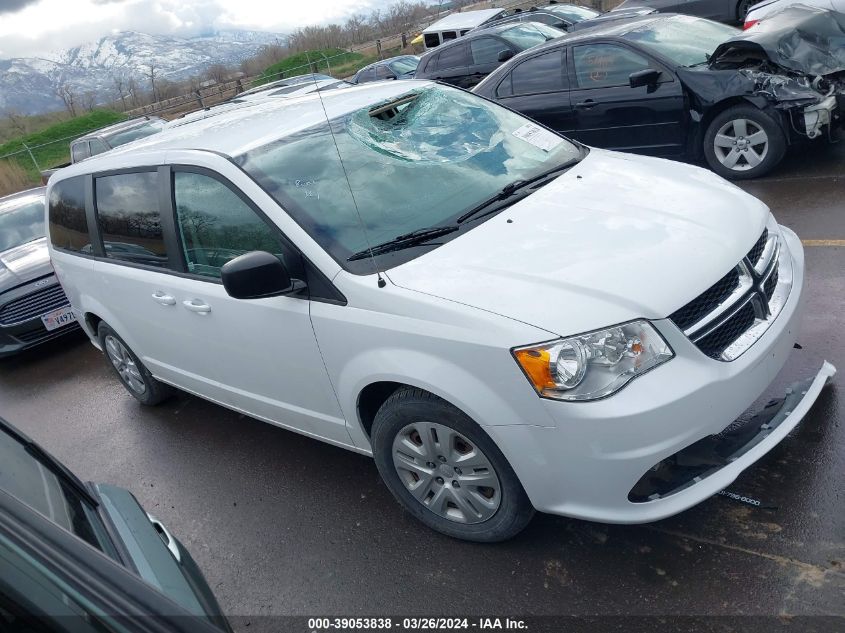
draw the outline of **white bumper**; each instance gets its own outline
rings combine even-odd
[[[613,396],[596,402],[570,403],[548,400],[542,401],[557,424],[556,429],[533,426],[486,427],[488,431],[506,455],[535,507],[540,511],[608,523],[642,523],[669,517],[703,501],[731,483],[740,473],[779,443],[804,417],[835,368],[826,362],[802,397],[790,400],[791,412],[783,411],[774,430],[762,433],[749,448],[722,467],[672,493],[642,502],[630,502],[628,494],[642,476],[658,463],[703,438],[720,433],[749,408],[775,378],[791,353],[799,326],[802,300],[804,260],[801,242],[793,232],[783,228],[783,237],[792,256],[794,284],[784,307],[767,331],[740,357],[729,363],[708,358],[670,321],[655,322],[676,353],[675,358],[638,379]]]

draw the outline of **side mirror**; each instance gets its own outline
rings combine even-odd
[[[634,88],[642,86],[655,86],[662,72],[654,69],[646,69],[629,74],[629,83],[631,88]]]
[[[239,256],[227,262],[221,269],[221,277],[224,288],[231,297],[238,299],[252,299],[276,296],[288,293],[295,289],[294,283],[286,267],[276,256],[264,251],[254,251]]]
[[[504,49],[506,50],[501,50],[498,54],[497,58],[499,62],[505,62],[514,57],[515,55],[514,51],[509,49]]]

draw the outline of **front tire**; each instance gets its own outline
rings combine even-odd
[[[111,327],[102,321],[98,327],[98,336],[101,347],[108,362],[128,392],[144,405],[151,406],[157,405],[172,395],[172,388],[167,385],[156,380],[139,359]]]
[[[376,465],[389,490],[409,513],[426,525],[448,536],[475,542],[499,542],[515,536],[531,521],[534,510],[516,475],[499,449],[486,433],[464,413],[440,398],[420,389],[403,387],[390,396],[377,413],[372,428],[372,444]]]
[[[751,105],[739,105],[727,109],[713,119],[707,129],[704,139],[704,154],[710,168],[722,177],[730,179],[747,179],[759,177],[771,171],[782,159],[785,153],[787,143],[785,135],[777,121],[764,111]]]

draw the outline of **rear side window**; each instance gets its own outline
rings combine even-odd
[[[477,65],[488,64],[498,64],[498,56],[500,52],[508,48],[503,42],[491,37],[481,37],[470,40],[470,45],[473,64]]]
[[[80,141],[72,144],[71,148],[72,162],[78,162],[90,156],[89,146],[87,141]]]
[[[458,35],[457,32],[453,31],[445,31],[443,32],[442,33],[442,39],[444,42],[447,41],[457,39]]]
[[[432,48],[438,46],[440,43],[439,35],[436,33],[428,33],[424,35],[424,41],[426,48]]]
[[[512,72],[512,94],[515,96],[562,90],[567,87],[564,84],[564,75],[563,52],[559,49],[532,58],[516,66]]]
[[[97,215],[105,252],[107,258],[160,267],[167,267],[168,259],[163,236],[158,200],[158,177],[156,172],[139,172],[99,177],[95,181]]]
[[[178,226],[188,271],[194,274],[219,279],[222,266],[233,258],[251,251],[264,251],[276,255],[286,266],[293,277],[303,278],[298,255],[286,246],[271,227],[247,204],[223,182],[204,174],[176,171],[174,175],[174,196]],[[303,183],[303,187],[313,186],[313,183]]]
[[[464,42],[448,48],[442,51],[439,56],[437,64],[437,70],[443,70],[468,66],[470,62],[468,51],[468,47]]]
[[[49,232],[52,245],[57,248],[74,252],[91,252],[91,244],[85,208],[85,184],[84,177],[75,177],[60,182],[53,186],[50,193],[49,206]]]
[[[376,78],[380,80],[395,77],[395,74],[385,65],[381,65],[376,68]]]

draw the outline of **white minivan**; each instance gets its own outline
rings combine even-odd
[[[828,364],[787,394],[783,403],[756,414],[746,412],[787,361],[795,342],[803,291],[804,252],[796,234],[776,222],[764,204],[708,171],[679,163],[582,147],[493,102],[448,86],[413,80],[372,84],[241,108],[171,129],[61,171],[49,182],[47,214],[53,264],[80,323],[132,395],[144,404],[157,404],[174,386],[258,419],[373,457],[384,482],[409,513],[443,534],[476,541],[504,540],[525,527],[535,510],[603,522],[638,523],[675,514],[718,492],[775,445],[802,419],[835,369]]]

